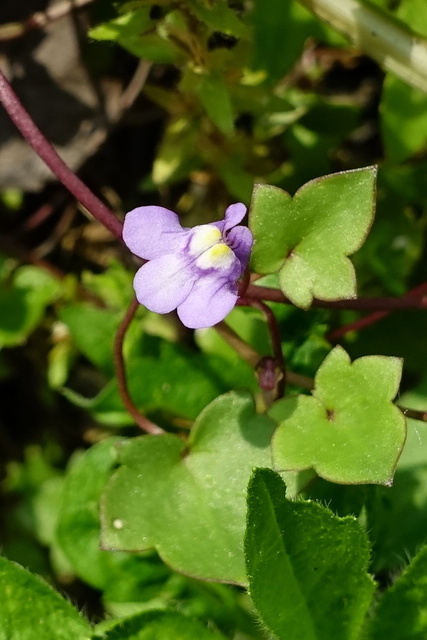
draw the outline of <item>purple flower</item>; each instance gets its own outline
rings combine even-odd
[[[240,202],[227,207],[224,220],[191,228],[181,228],[178,217],[174,212],[159,206],[145,206],[134,209],[125,216],[123,231],[124,242],[134,254],[149,261],[140,268],[134,277],[134,287],[138,301],[152,311],[163,314],[176,309],[183,324],[190,328],[210,327],[222,320],[233,309],[238,297],[237,282],[247,265],[253,242],[252,234],[247,227],[237,226],[246,213],[246,207]]]

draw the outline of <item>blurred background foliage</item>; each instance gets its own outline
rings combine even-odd
[[[254,182],[267,182],[294,193],[305,181],[333,172],[379,163],[376,220],[363,248],[354,256],[360,295],[399,295],[425,281],[427,96],[388,74],[293,0],[229,0],[121,1],[95,0],[76,12],[11,40],[3,38],[7,24],[28,19],[29,3],[0,8],[0,56],[16,89],[43,130],[57,142],[69,162],[119,216],[135,206],[156,203],[176,210],[188,226],[220,218],[227,205],[238,200],[249,206]],[[58,185],[47,176],[8,124],[0,135],[0,389],[0,450],[3,481],[0,541],[4,555],[39,573],[63,591],[93,620],[168,606],[200,619],[234,638],[262,637],[243,593],[231,587],[200,582],[173,573],[153,554],[115,554],[98,550],[97,504],[103,487],[115,464],[113,441],[118,434],[135,435],[139,432],[120,400],[114,369],[112,347],[115,333],[132,297],[133,258]],[[158,317],[141,308],[124,341],[131,395],[139,409],[171,431],[187,430],[205,404],[230,388],[258,389],[254,372],[212,329],[190,332],[179,325],[174,315]],[[423,426],[411,426],[407,449],[393,489],[338,487],[319,480],[309,495],[327,501],[337,513],[363,513],[374,536],[373,567],[386,582],[426,537],[427,454],[420,454]],[[359,332],[346,333],[342,342],[352,357],[376,352],[405,358],[403,389],[407,406],[427,408],[425,311],[393,313]],[[278,304],[272,306],[280,324],[288,368],[311,378],[329,350],[334,330],[360,317],[357,312],[314,309],[307,312]],[[226,320],[261,356],[271,352],[265,320],[256,310],[236,308]],[[376,1],[376,5],[427,37],[424,0]],[[58,29],[78,45],[78,70],[57,44],[55,70],[41,47],[58,41]],[[34,73],[42,73],[43,94],[33,91]],[[45,12],[48,3],[40,0],[31,9]],[[70,112],[65,115],[59,96],[67,98]],[[90,85],[92,100],[83,89],[83,76]],[[399,527],[409,516],[413,526]]]

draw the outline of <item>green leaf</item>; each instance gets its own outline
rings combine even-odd
[[[109,375],[114,375],[113,350],[114,337],[120,322],[120,315],[107,309],[98,308],[86,303],[77,303],[61,309],[59,317],[66,324],[77,347],[93,364]]]
[[[395,163],[400,163],[417,153],[425,151],[427,147],[427,97],[425,93],[410,86],[401,80],[389,74],[384,81],[381,105],[381,130],[384,143],[386,158]]]
[[[144,356],[130,355],[127,364],[127,379],[131,396],[137,406],[144,412],[161,411],[168,415],[172,414],[188,420],[194,420],[206,405],[221,393],[227,391],[229,387],[216,373],[218,361],[215,357],[194,353],[175,344],[162,341],[158,354]],[[87,399],[67,390],[63,392],[75,403],[92,411],[96,418],[107,424],[118,425],[134,424],[133,420],[123,405],[118,389],[117,381],[114,377],[95,398]]]
[[[186,118],[179,117],[171,121],[166,129],[155,159],[153,165],[152,175],[153,181],[156,185],[161,185],[167,183],[175,182],[188,176],[190,170],[199,163],[196,156],[197,142],[197,129],[193,120]]]
[[[182,59],[182,54],[176,45],[171,41],[152,31],[157,24],[150,17],[150,7],[143,7],[133,11],[127,12],[117,18],[97,26],[89,31],[89,36],[97,40],[114,41],[136,56],[158,63],[171,63]]]
[[[89,37],[97,40],[118,41],[121,39],[132,38],[149,30],[154,24],[150,17],[150,7],[143,7],[137,10],[125,13],[114,19],[99,25],[93,28],[89,31]]]
[[[354,269],[347,256],[355,252],[362,244],[373,221],[376,167],[360,169],[329,175],[307,183],[292,197],[286,192],[276,187],[265,185],[255,185],[250,215],[250,225],[255,241],[252,257],[252,268],[259,273],[270,273],[279,270],[279,279],[282,292],[297,306],[307,308],[315,297],[322,300],[331,300],[356,296],[356,283]]]
[[[280,400],[272,407],[270,413],[280,424],[273,439],[273,458],[276,469],[300,470],[312,467],[322,477],[333,482],[344,483],[366,483],[391,484],[394,471],[406,437],[405,419],[401,411],[391,402],[398,390],[403,362],[397,358],[381,356],[365,356],[351,363],[349,357],[342,347],[337,346],[330,353],[319,368],[315,378],[315,389],[311,396],[301,395],[297,397]]]
[[[254,0],[252,4],[253,10],[249,17],[253,26],[253,57],[252,64],[253,68],[265,70],[268,82],[275,82],[289,72],[303,52],[305,42],[310,38],[328,42],[336,46],[344,45],[344,40],[339,36],[323,22],[314,17],[312,13],[298,2],[291,0],[270,0],[266,2],[262,0]]]
[[[103,591],[106,599],[120,599],[125,594],[134,601],[139,601],[142,587],[169,575],[169,571],[160,562],[153,562],[151,558],[135,554],[103,551],[99,548],[100,529],[99,506],[101,495],[117,463],[116,447],[119,438],[111,438],[93,446],[72,463],[66,477],[61,508],[58,516],[57,531],[57,538],[76,575],[93,587]]]
[[[61,286],[58,280],[45,270],[34,266],[23,266],[16,270],[13,277],[12,284],[8,287],[4,286],[0,287],[0,348],[4,346],[14,346],[23,343],[41,321],[44,315],[46,307],[57,299],[61,292]]]
[[[427,97],[424,92],[412,87],[391,74],[387,74],[384,82],[380,107],[381,118],[380,122],[386,157],[393,162],[398,163],[419,152],[424,152],[427,147]],[[422,36],[427,37],[427,17],[424,0],[407,0],[397,4],[396,16],[412,29]]]
[[[387,572],[390,576],[401,570],[403,560],[402,549],[405,558],[410,557],[416,553],[425,542],[426,536],[427,488],[427,433],[421,422],[409,419],[407,439],[396,471],[392,487],[369,487],[368,498],[365,505],[367,526],[373,548],[372,567],[375,572]],[[422,389],[404,394],[398,399],[403,405],[424,411],[427,405],[426,384],[424,380],[424,392]]]
[[[375,586],[367,571],[369,552],[367,537],[353,517],[338,518],[327,509],[313,502],[292,502],[285,499],[285,485],[277,474],[268,469],[259,469],[254,472],[248,488],[248,512],[245,551],[251,596],[263,622],[279,640],[329,640],[336,638],[343,640],[356,639],[370,603]]]
[[[228,7],[226,0],[214,0],[216,2],[208,3],[203,0],[186,0],[189,8],[201,22],[208,26],[211,30],[237,37],[248,37],[248,27],[242,22],[238,18],[235,11]]]
[[[122,620],[114,621],[112,625],[105,631],[103,630],[98,633],[95,633],[91,640],[164,640],[168,638],[175,640],[220,640],[225,637],[206,628],[200,623],[194,620],[190,619],[179,613],[168,611],[148,611]]]
[[[87,640],[91,637],[91,630],[89,625],[72,606],[40,578],[27,571],[20,566],[0,557],[0,640],[32,640],[36,637],[48,640]]]
[[[178,571],[201,578],[243,584],[245,580],[243,541],[245,510],[245,491],[252,467],[270,465],[269,445],[274,425],[267,416],[256,415],[252,398],[249,394],[241,392],[223,395],[210,404],[197,419],[187,444],[175,435],[146,436],[124,442],[119,449],[121,466],[109,483],[104,496],[102,514],[102,544],[104,548],[139,550],[155,547],[164,561]]]
[[[367,628],[367,639],[372,640],[424,640],[427,636],[427,583],[426,579],[427,569],[427,548],[425,545],[393,585],[385,592],[375,610],[375,616],[370,619]]]
[[[212,121],[224,135],[232,135],[234,128],[234,121],[232,105],[225,81],[221,76],[217,75],[203,73],[205,74],[194,74],[195,80],[195,84],[194,89],[200,100],[206,112]]]
[[[290,70],[302,53],[305,41],[309,36],[313,37],[312,29],[316,21],[308,13],[306,9],[289,0],[285,3],[281,0],[271,0],[267,4],[261,0],[255,0],[250,18],[254,28],[253,49],[253,60],[252,65],[255,70],[261,69],[266,71],[269,81],[273,82],[277,80]],[[303,19],[309,17],[308,23]]]

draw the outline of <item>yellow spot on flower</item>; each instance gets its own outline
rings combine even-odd
[[[204,225],[194,230],[190,245],[190,251],[192,255],[199,255],[213,246],[220,242],[222,235],[219,229],[211,225]]]
[[[213,246],[200,255],[195,264],[200,268],[204,269],[217,268],[228,268],[234,260],[234,255],[231,249],[225,243],[218,243]]]

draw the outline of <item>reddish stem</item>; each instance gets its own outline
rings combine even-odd
[[[406,408],[399,405],[397,405],[405,416],[405,417],[413,419],[424,422],[427,422],[427,411],[423,411],[412,409]]]
[[[352,310],[390,311],[409,309],[423,309],[427,308],[427,296],[422,296],[409,295],[400,297],[365,297],[327,301],[313,299],[312,307],[333,309]],[[293,304],[280,290],[268,287],[250,285],[246,291],[245,298],[249,298],[255,300],[264,300],[288,304]]]
[[[237,304],[241,306],[250,306],[259,309],[264,315],[267,322],[272,348],[273,355],[276,362],[283,375],[277,386],[277,398],[283,397],[285,384],[285,363],[282,349],[280,332],[276,317],[270,307],[260,300],[254,300],[245,296],[239,299]]]
[[[139,304],[135,297],[131,303],[117,331],[114,343],[114,359],[119,392],[123,403],[125,407],[133,418],[138,426],[147,433],[152,434],[160,434],[165,432],[159,426],[149,420],[138,411],[133,402],[129,393],[127,385],[125,366],[123,354],[123,344],[126,333],[134,317]]]
[[[16,95],[9,82],[0,69],[0,101],[10,117],[25,139],[50,169],[58,179],[94,217],[119,239],[122,240],[122,224],[108,208],[77,176],[63,161],[55,150],[38,128]]]
[[[337,342],[347,333],[354,330],[354,331],[363,329],[379,321],[390,314],[390,311],[378,311],[358,319],[348,324],[333,331],[328,335],[328,339],[332,342]],[[427,283],[424,283],[406,293],[402,298],[411,298],[413,299],[424,295],[427,291]]]

